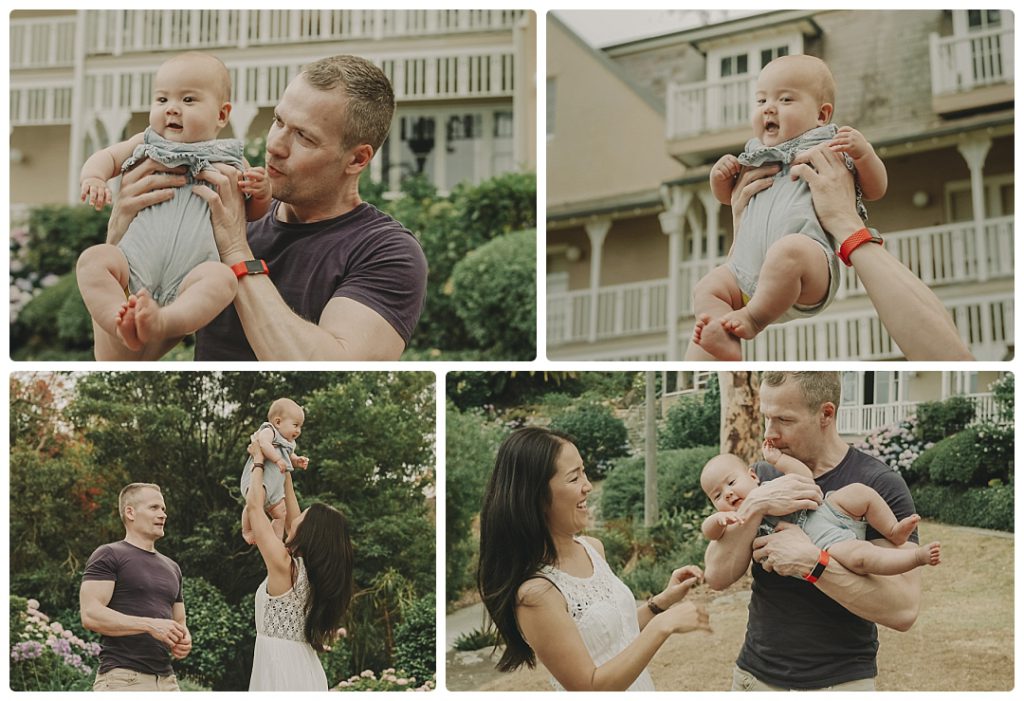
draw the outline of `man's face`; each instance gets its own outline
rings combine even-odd
[[[167,517],[164,500],[161,493],[151,488],[146,488],[138,491],[133,502],[125,506],[126,518],[126,527],[133,532],[148,539],[156,540],[164,536],[164,528]]]
[[[772,441],[781,452],[796,458],[806,463],[812,463],[824,442],[824,430],[821,423],[822,413],[809,408],[800,386],[796,380],[788,379],[782,385],[774,387],[762,384],[760,390],[760,409],[765,421],[764,438]]]
[[[343,169],[348,161],[346,151],[342,149],[342,131],[347,98],[340,89],[325,91],[313,87],[300,75],[289,84],[275,110],[275,117],[267,137],[267,173],[272,185],[274,198],[300,209],[317,209],[323,202],[336,200]]]

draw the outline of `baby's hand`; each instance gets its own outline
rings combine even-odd
[[[860,159],[870,155],[873,151],[872,146],[860,132],[853,128],[848,126],[844,126],[839,128],[837,135],[829,143],[829,148],[835,152],[843,152],[847,153],[854,159]]]
[[[287,461],[282,458],[276,462],[281,474],[285,474],[288,470],[289,465]]]
[[[81,184],[81,201],[93,206],[98,211],[102,210],[106,205],[112,202],[112,194],[105,181],[96,177],[88,177],[83,180]]]
[[[719,512],[717,515],[717,520],[719,525],[724,528],[736,524],[741,524],[745,521],[735,512]]]
[[[726,154],[719,159],[712,168],[710,175],[712,182],[718,181],[724,183],[728,183],[731,190],[734,179],[739,175],[742,167],[737,157],[730,154]]]
[[[265,167],[250,167],[239,175],[239,185],[240,189],[243,193],[259,199],[269,199],[271,196],[271,186]]]
[[[762,445],[762,449],[765,460],[774,466],[782,456],[781,451],[775,447],[772,441],[766,439]]]
[[[293,466],[303,470],[307,470],[309,463],[308,457],[302,456],[292,455],[292,462]]]

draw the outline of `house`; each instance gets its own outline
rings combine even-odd
[[[1013,14],[1009,11],[962,10],[906,11],[791,10],[759,13],[596,50],[586,46],[556,15],[548,16],[548,83],[547,354],[551,360],[676,360],[683,357],[693,326],[692,287],[707,272],[723,262],[732,242],[730,212],[712,197],[708,183],[709,168],[722,154],[739,152],[750,134],[748,122],[753,84],[762,66],[779,55],[804,53],[821,57],[832,69],[838,85],[834,123],[854,125],[870,140],[888,167],[889,189],[883,200],[869,203],[869,223],[883,233],[886,247],[930,287],[948,309],[965,343],[978,360],[1008,360],[1013,354]],[[745,361],[891,360],[903,357],[880,323],[854,272],[844,269],[837,301],[816,317],[772,326],[743,347]],[[571,114],[586,115],[580,127],[565,128]],[[661,142],[653,148],[651,130],[660,128]],[[633,119],[645,107],[646,121]],[[609,107],[609,94],[621,96]]]
[[[850,371],[842,372],[842,389],[837,421],[840,434],[847,441],[853,443],[861,440],[867,435],[883,427],[896,425],[915,414],[916,406],[924,402],[940,401],[955,396],[967,396],[975,403],[976,421],[1001,421],[991,385],[1008,373],[1000,371],[959,371],[953,372],[886,370],[860,372]],[[663,372],[662,385],[666,390],[662,397],[662,412],[681,398],[704,392],[713,373],[704,371]]]
[[[13,11],[10,20],[10,142],[12,207],[79,201],[78,173],[85,158],[97,149],[145,129],[148,121],[151,81],[157,67],[171,55],[188,50],[208,51],[222,59],[230,71],[233,88],[232,120],[221,136],[252,140],[266,135],[278,97],[304,64],[325,56],[343,53],[362,55],[381,67],[391,80],[398,100],[391,136],[371,164],[370,176],[396,192],[403,176],[422,173],[444,193],[464,180],[474,184],[504,172],[536,169],[535,14],[522,10],[113,10]]]

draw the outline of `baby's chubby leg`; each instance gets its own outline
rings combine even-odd
[[[100,244],[91,247],[82,253],[77,262],[76,271],[77,282],[84,302],[94,322],[98,346],[108,345],[123,346],[132,351],[140,351],[144,344],[136,335],[134,320],[134,309],[129,309],[125,294],[129,281],[129,264],[123,252],[115,246],[108,244]],[[99,331],[111,338],[105,339],[99,337]]]
[[[212,260],[199,265],[187,274],[179,287],[177,298],[163,308],[145,291],[140,291],[135,313],[137,336],[146,343],[167,339],[179,339],[198,330],[214,319],[234,298],[237,288],[237,280],[233,272],[224,264]]]
[[[855,519],[865,519],[876,530],[894,545],[901,545],[907,542],[920,520],[920,516],[913,514],[903,519],[897,519],[889,506],[877,491],[862,483],[852,483],[827,495],[830,503]]]
[[[729,333],[739,338],[752,339],[768,325],[776,320],[795,304],[813,306],[823,301],[829,292],[830,276],[828,260],[821,245],[807,236],[800,234],[790,234],[782,238],[769,247],[760,271],[756,291],[746,306],[722,316],[722,324]]]
[[[895,575],[904,573],[925,565],[934,566],[940,564],[940,545],[937,541],[924,546],[912,548],[896,548],[879,545],[866,541],[852,539],[833,544],[828,549],[829,554],[845,567],[858,574]]]
[[[685,360],[714,360],[739,361],[742,357],[739,339],[725,331],[719,320],[725,315],[742,306],[742,294],[734,275],[725,265],[717,267],[702,278],[694,287],[693,302],[696,322],[692,339],[685,356]]]

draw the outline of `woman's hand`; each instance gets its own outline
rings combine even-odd
[[[696,565],[687,565],[673,571],[665,588],[656,598],[655,604],[663,609],[667,609],[682,600],[696,584],[703,582],[703,571]]]
[[[732,192],[731,204],[733,217],[734,231],[734,237],[739,228],[742,213],[752,197],[756,194],[772,186],[774,177],[780,170],[780,166],[776,164],[769,164],[750,169],[745,169],[739,174]]]
[[[247,447],[247,450],[252,457],[255,463],[264,463],[264,454],[258,440],[258,433],[253,433],[250,437],[250,443]]]
[[[660,614],[655,619],[658,625],[663,627],[670,634],[676,634],[685,633],[697,630],[711,631],[709,616],[706,609],[703,605],[696,605],[691,602],[683,602]]]
[[[113,207],[108,224],[107,243],[116,244],[122,238],[131,222],[140,211],[155,204],[171,200],[174,196],[176,188],[185,185],[186,166],[170,169],[154,160],[147,158],[138,165],[122,175],[119,192],[113,203]]]

